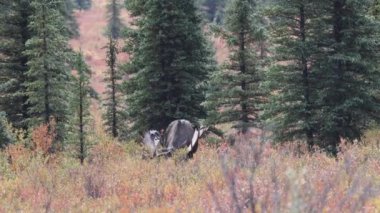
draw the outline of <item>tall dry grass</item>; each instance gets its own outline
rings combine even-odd
[[[218,148],[212,148],[202,145],[193,160],[183,161],[180,153],[169,159],[143,160],[141,156],[143,151],[141,147],[133,143],[122,145],[110,139],[104,139],[99,143],[92,147],[85,164],[81,166],[78,160],[67,153],[60,153],[47,156],[40,154],[31,155],[25,150],[20,151],[18,155],[26,155],[21,168],[13,169],[7,151],[0,152],[0,212],[12,212],[16,211],[29,212],[128,212],[132,211],[145,212],[380,212],[380,150],[375,143],[368,143],[364,146],[355,145],[342,147],[342,151],[337,158],[331,158],[322,153],[306,154],[298,155],[292,146],[275,147],[246,139],[237,139],[234,147],[222,146]]]

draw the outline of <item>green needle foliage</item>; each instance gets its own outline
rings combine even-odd
[[[380,26],[378,21],[368,15],[373,2],[369,0],[355,0],[349,1],[339,0],[335,0],[326,5],[327,16],[320,24],[325,26],[324,30],[319,30],[320,34],[319,40],[321,53],[317,60],[315,67],[315,72],[319,80],[318,85],[318,97],[316,101],[318,108],[319,135],[320,140],[319,145],[336,154],[341,139],[345,139],[351,142],[362,138],[364,131],[368,129],[373,122],[379,122],[380,103],[379,100],[380,77],[379,66],[379,52],[380,36],[379,32]]]
[[[117,55],[119,52],[118,47],[118,43],[117,39],[119,39],[121,35],[121,28],[124,27],[120,19],[120,10],[121,6],[118,0],[111,0],[107,6],[108,18],[108,24],[107,35],[109,39],[107,46],[107,61],[108,69],[106,73],[106,77],[104,80],[107,84],[106,99],[104,104],[106,108],[105,120],[105,124],[107,128],[107,131],[111,133],[113,137],[118,137],[121,128],[123,128],[123,124],[122,120],[125,120],[121,111],[122,98],[120,90],[121,74],[117,62]]]
[[[169,123],[175,119],[182,118],[195,122],[200,118],[204,118],[205,111],[201,104],[204,100],[204,88],[203,84],[207,79],[208,74],[212,67],[213,61],[205,38],[200,27],[201,19],[198,14],[193,0],[149,0],[142,3],[135,2],[127,5],[132,14],[140,14],[136,21],[137,30],[129,29],[127,49],[132,57],[131,62],[125,67],[132,78],[126,84],[128,114],[133,125],[132,132],[144,131],[149,128],[162,129],[166,128]]]
[[[369,13],[377,18],[379,18],[380,14],[380,0],[373,0],[373,2],[369,11]]]
[[[16,142],[16,138],[12,130],[11,124],[7,120],[5,112],[0,112],[0,150],[4,148],[9,144],[14,143]]]
[[[106,112],[104,116],[105,120],[105,124],[107,131],[111,133],[113,137],[118,137],[121,128],[123,128],[123,124],[122,119],[123,115],[121,105],[122,104],[120,88],[121,74],[118,67],[117,62],[118,47],[117,46],[117,40],[113,39],[110,34],[109,38],[109,42],[107,46],[107,61],[108,69],[106,73],[106,77],[104,80],[107,84],[107,89],[105,93],[106,97],[104,105],[106,108]]]
[[[4,111],[7,115],[8,119],[12,123],[14,127],[26,129],[27,127],[26,121],[27,117],[28,106],[26,103],[27,98],[26,91],[24,84],[26,82],[27,58],[23,53],[25,50],[25,42],[31,37],[28,28],[28,18],[30,14],[30,8],[29,1],[25,0],[15,0],[11,1],[5,0],[1,0],[0,3],[0,111]]]
[[[215,29],[217,35],[222,36],[227,42],[230,51],[230,55],[229,59],[220,70],[216,72],[212,75],[207,100],[205,104],[209,112],[208,122],[212,124],[232,122],[235,128],[245,134],[249,127],[258,127],[257,123],[261,104],[264,102],[263,93],[260,88],[262,77],[262,70],[263,60],[258,53],[260,49],[260,44],[264,38],[264,31],[260,22],[260,18],[257,15],[257,5],[253,2],[249,0],[233,0],[227,7],[225,22],[225,29]]]
[[[72,111],[73,115],[71,119],[71,124],[72,132],[71,130],[70,140],[74,143],[77,148],[78,157],[83,165],[84,160],[86,156],[86,152],[88,143],[87,138],[88,133],[90,130],[89,123],[90,115],[89,111],[90,103],[90,93],[91,89],[90,84],[91,71],[88,67],[83,58],[82,52],[77,53],[75,61],[74,66],[76,73],[74,78],[73,89],[73,98],[71,102]]]
[[[369,14],[373,1],[347,1],[343,0],[325,1],[315,1],[295,0],[293,1],[278,1],[270,10],[272,17],[272,42],[275,48],[272,67],[268,75],[268,85],[271,90],[271,103],[267,108],[266,115],[272,125],[276,138],[281,141],[306,141],[310,147],[317,145],[336,155],[342,138],[351,142],[361,139],[365,131],[374,123],[379,121],[379,78],[379,23]]]
[[[92,2],[91,0],[76,0],[76,3],[77,5],[80,10],[87,10],[87,9],[91,8]]]
[[[135,0],[126,0],[125,3],[125,5],[128,10],[131,14],[132,16],[136,17],[142,15],[143,9],[144,11],[144,6],[146,2],[145,1]]]
[[[121,30],[124,26],[120,18],[120,9],[122,8],[120,3],[119,0],[110,0],[107,6],[108,23],[107,28],[107,35],[113,37],[111,38],[116,39],[120,38],[121,34]]]
[[[216,23],[220,24],[222,22],[225,11],[224,11],[227,0],[198,0],[200,7],[201,7],[206,18],[209,22]]]
[[[57,141],[63,141],[65,129],[66,118],[68,106],[68,92],[71,86],[71,73],[68,65],[70,56],[70,51],[68,47],[68,34],[64,18],[60,12],[63,2],[52,0],[33,0],[31,3],[32,12],[30,19],[29,28],[33,36],[26,43],[27,50],[25,52],[29,59],[28,64],[29,69],[27,73],[28,81],[26,84],[27,88],[27,93],[29,97],[28,102],[31,106],[29,110],[30,120],[30,125],[33,126],[43,123],[48,124],[50,119],[53,118],[57,121]]]
[[[271,30],[271,43],[275,46],[274,55],[272,58],[272,66],[267,74],[267,85],[272,94],[264,117],[269,118],[269,122],[276,137],[276,141],[286,141],[301,140],[306,141],[311,149],[314,144],[314,137],[316,125],[315,116],[316,89],[315,88],[317,81],[315,75],[311,70],[317,49],[317,38],[318,34],[316,24],[319,20],[317,19],[322,10],[319,9],[318,1],[300,0],[295,0],[291,1],[277,1],[275,5],[268,12],[272,19]]]
[[[73,0],[64,0],[64,2],[62,5],[61,12],[64,17],[65,17],[66,23],[70,37],[73,38],[77,38],[79,35],[78,27],[79,28],[77,21],[73,15],[74,9],[74,5],[72,1]]]

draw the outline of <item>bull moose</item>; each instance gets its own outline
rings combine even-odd
[[[148,148],[152,157],[165,155],[166,156],[170,156],[175,150],[183,148],[187,148],[187,157],[192,158],[198,147],[198,140],[208,128],[203,127],[199,129],[193,126],[188,120],[181,119],[172,121],[166,129],[162,136],[159,131],[155,130],[150,130],[145,133],[144,136],[143,142]],[[158,150],[159,143],[163,148]]]

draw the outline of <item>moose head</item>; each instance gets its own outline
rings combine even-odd
[[[157,152],[157,148],[161,140],[161,134],[156,130],[150,130],[146,132],[145,132],[143,140],[143,142],[145,145],[149,150],[151,157],[152,157],[156,156]]]

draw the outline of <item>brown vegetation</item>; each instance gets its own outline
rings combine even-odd
[[[218,149],[211,148],[203,141],[199,151],[192,160],[182,161],[180,157],[175,156],[169,159],[142,160],[142,148],[136,144],[121,145],[109,138],[91,148],[90,155],[82,167],[78,160],[64,153],[54,155],[56,161],[47,161],[44,155],[33,155],[26,149],[18,153],[19,159],[24,159],[23,166],[16,170],[11,169],[12,165],[6,159],[6,152],[0,153],[0,211],[51,211],[55,212],[70,211],[94,211],[98,212],[111,211],[127,212],[131,211],[156,212],[191,211],[200,212],[236,212],[252,210],[259,212],[265,211],[274,212],[312,212],[316,211],[337,212],[373,212],[380,211],[380,150],[372,142],[362,146],[342,146],[342,152],[336,159],[327,156],[323,153],[297,155],[293,146],[275,147],[243,138],[237,138],[235,146],[231,147],[224,145]]]
[[[55,120],[53,119],[52,118],[48,124],[43,124],[35,128],[32,132],[31,137],[32,145],[33,150],[44,155],[47,155],[52,149],[54,139],[55,141],[56,134],[55,130],[56,124]]]

